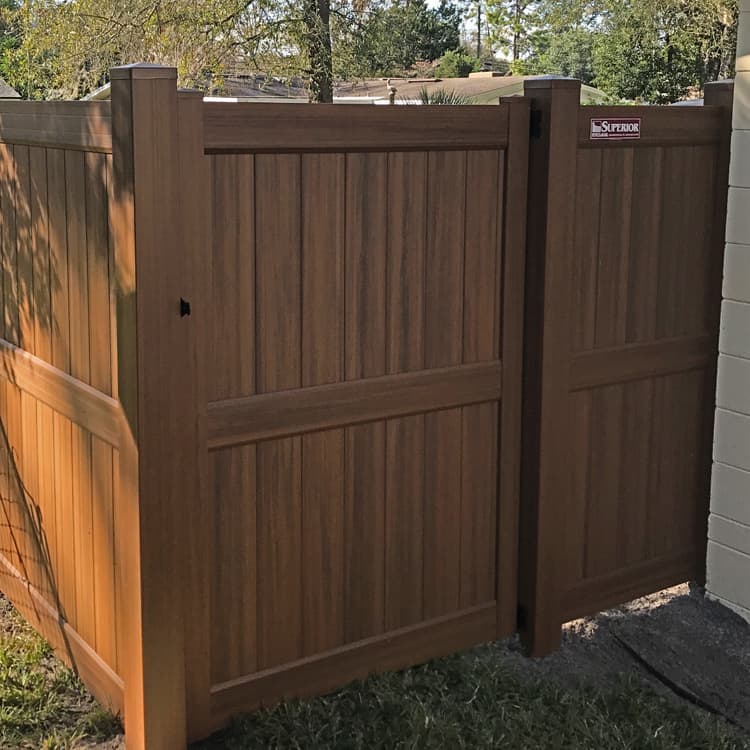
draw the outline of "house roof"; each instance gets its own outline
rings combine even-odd
[[[462,78],[434,78],[412,79],[386,78],[366,80],[359,82],[343,83],[336,86],[335,95],[340,98],[366,97],[370,99],[388,99],[390,86],[396,87],[396,100],[418,101],[421,89],[431,93],[441,90],[449,91],[472,99],[473,103],[480,104],[495,103],[500,96],[523,95],[523,82],[538,76],[501,76],[481,73]],[[606,100],[606,95],[594,87],[582,85],[582,102],[597,102]]]
[[[20,99],[21,97],[19,93],[7,83],[4,79],[0,78],[0,99]]]

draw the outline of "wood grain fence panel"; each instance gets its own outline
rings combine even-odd
[[[71,373],[75,378],[88,383],[90,379],[90,341],[88,303],[88,270],[86,228],[86,195],[85,186],[86,180],[85,157],[83,152],[65,151],[67,238],[68,258],[69,308],[70,315],[69,324],[71,367]]]
[[[504,198],[504,161],[502,152],[475,151],[466,153],[466,181],[467,187],[464,250],[464,268],[462,358],[463,363],[494,360],[499,357],[501,338],[499,327],[501,318],[500,311],[501,300],[498,285],[499,266],[502,259],[499,249],[498,231],[502,220],[501,214]]]
[[[689,114],[658,107],[619,108],[615,107],[578,108],[576,143],[566,140],[571,83],[538,81],[527,84],[528,92],[539,97],[543,123],[541,137],[532,147],[531,192],[548,196],[543,230],[531,229],[529,290],[534,294],[535,263],[542,257],[545,281],[542,304],[527,309],[527,331],[534,331],[535,315],[543,315],[542,336],[552,341],[539,360],[529,355],[527,377],[532,384],[539,376],[541,442],[528,441],[537,462],[527,471],[532,499],[539,502],[525,529],[532,529],[537,547],[521,564],[532,580],[530,645],[538,654],[557,645],[548,621],[582,615],[696,574],[704,565],[711,436],[710,411],[717,333],[716,309],[724,217],[717,214],[717,199],[726,184],[727,109],[710,106]],[[591,118],[638,117],[642,123],[639,140],[590,140]],[[577,173],[575,190],[562,190],[574,156]],[[566,532],[556,539],[544,519],[557,518]],[[545,449],[544,430],[559,437]],[[558,323],[571,317],[570,335]],[[544,475],[560,479],[545,488]],[[570,165],[562,177],[556,169],[562,163]],[[561,403],[568,414],[567,423],[559,411]],[[534,167],[548,162],[547,172]]]
[[[73,543],[75,551],[76,619],[73,625],[87,643],[95,644],[96,625],[95,617],[94,582],[93,525],[92,491],[91,482],[92,470],[91,437],[76,425],[72,425],[71,469],[72,473],[72,506],[66,511],[73,516],[74,532]]]
[[[577,291],[578,301],[574,311],[572,337],[574,350],[584,350],[594,348],[596,334],[596,307],[600,238],[600,226],[602,171],[602,150],[580,150],[577,155],[576,182],[576,194],[587,195],[587,200],[576,201],[575,232],[575,245],[577,249],[572,268],[572,283]]]
[[[466,152],[430,152],[429,157],[428,232],[426,263],[426,293],[425,364],[428,368],[458,364],[462,361],[463,344],[464,255],[467,189],[466,184]]]
[[[383,421],[371,424],[347,428],[345,452],[345,600],[345,640],[351,642],[382,634],[385,628],[385,500],[386,430]]]
[[[110,291],[107,196],[106,155],[87,152],[84,157],[85,169],[85,217],[87,256],[86,266],[87,274],[87,296],[89,305],[87,327],[89,331],[90,349],[90,384],[99,391],[106,394],[112,394],[111,356]]]
[[[424,416],[415,416],[388,421],[386,439],[385,571],[385,630],[392,630],[419,622],[423,616],[424,547],[425,514],[431,511],[425,500],[425,461]]]
[[[0,193],[0,210],[3,216],[3,235],[2,239],[3,255],[3,290],[5,318],[4,320],[5,334],[4,338],[10,342],[17,345],[19,341],[19,303],[17,277],[17,244],[16,211],[15,201],[17,177],[17,166],[15,160],[13,146],[3,144],[0,148],[0,161],[2,165],[3,174],[2,189]]]
[[[208,396],[207,443],[215,473],[214,495],[222,493],[223,510],[213,516],[213,566],[225,568],[235,559],[257,556],[257,634],[248,626],[241,647],[236,628],[243,621],[232,600],[238,581],[212,579],[212,706],[224,705],[220,695],[248,701],[260,684],[277,685],[288,695],[300,691],[289,682],[297,672],[348,662],[360,649],[391,650],[391,636],[473,612],[479,602],[496,624],[497,461],[503,362],[504,272],[502,247],[505,237],[507,110],[496,120],[499,132],[480,148],[467,135],[463,147],[428,138],[410,147],[410,130],[381,134],[377,143],[356,145],[362,122],[331,122],[324,136],[286,140],[287,114],[275,107],[277,128],[270,143],[262,110],[221,110],[235,121],[218,124],[220,109],[205,107],[205,145],[213,165],[213,231],[223,249],[214,244],[213,268],[223,277],[242,241],[226,229],[243,210],[251,216],[254,256],[244,255],[256,276],[233,282],[257,314],[255,341],[244,339],[257,369],[257,386],[245,395],[218,389]],[[237,497],[230,496],[229,458],[256,463],[256,552],[235,531],[242,523]],[[253,164],[253,192],[227,212],[239,158]],[[237,321],[215,283],[213,297],[217,341]],[[226,170],[220,186],[215,169],[223,160]],[[519,116],[516,129],[525,137],[528,126]],[[512,194],[521,194],[516,164]],[[223,354],[210,361],[209,371],[221,366]],[[254,647],[255,662],[239,652]],[[329,110],[304,111],[330,119]]]
[[[301,387],[301,308],[300,215],[300,157],[264,155],[255,159],[256,187],[256,257],[258,390],[263,393]],[[257,450],[258,556],[259,666],[264,669],[302,656],[301,471],[301,437],[261,443]],[[278,201],[279,194],[287,197],[285,201]]]
[[[44,591],[50,587],[46,584],[47,571],[40,535],[43,529],[41,522],[45,502],[40,493],[40,476],[42,468],[38,451],[38,405],[36,400],[27,393],[20,392],[22,440],[18,457],[19,474],[23,483],[19,483],[18,500],[23,524],[21,531],[25,550],[28,579],[37,590]]]
[[[344,326],[345,156],[341,154],[306,154],[301,157],[301,190],[302,238],[301,242],[302,308],[302,387],[341,382],[344,377]],[[344,641],[344,430],[333,430],[302,436],[302,553],[303,561],[302,600],[303,635],[302,652],[305,656],[341,646]]]
[[[302,472],[301,437],[261,443],[257,449],[257,517],[258,539],[258,650],[259,668],[264,669],[297,659],[302,656],[302,532]]]
[[[115,564],[114,483],[113,469],[114,453],[112,447],[92,435],[91,442],[92,492],[92,518],[93,570],[94,582],[92,594],[95,610],[95,638],[94,643],[97,653],[113,670],[117,672],[115,577]]]
[[[467,608],[495,600],[496,517],[497,513],[496,491],[498,466],[497,455],[498,408],[495,403],[464,407],[462,416],[461,505],[460,576],[460,608]]]
[[[212,290],[214,298],[223,302],[212,307],[213,327],[211,341],[213,365],[210,369],[209,396],[216,399],[252,395],[256,388],[256,360],[254,355],[256,340],[255,301],[255,228],[254,191],[255,180],[253,156],[216,156],[211,158],[212,232]]]
[[[256,446],[243,446],[211,454],[212,522],[213,533],[211,583],[211,671],[212,683],[230,680],[258,670],[258,622],[259,614],[257,556]]]
[[[344,303],[345,177],[346,162],[344,154],[308,155],[301,156],[301,214],[302,342],[302,387],[339,382],[344,379]]]
[[[388,161],[386,154],[346,154],[346,217],[345,262],[346,273],[345,376],[348,381],[384,375],[386,371],[386,262]],[[348,642],[381,634],[385,627],[385,501],[386,425],[381,421],[369,425],[347,428],[345,452],[345,612],[345,637]]]
[[[345,284],[346,306],[345,348],[346,356],[345,378],[350,380],[383,375],[386,371],[386,298],[385,293],[387,210],[387,156],[382,154],[346,154],[346,216],[345,259],[346,279]]]
[[[4,382],[5,400],[4,420],[8,443],[8,495],[9,521],[11,529],[11,561],[24,576],[28,578],[28,558],[25,534],[25,523],[23,507],[23,490],[19,480],[19,473],[22,451],[21,392],[13,383]]]
[[[635,151],[633,169],[633,182],[627,298],[627,324],[626,339],[627,343],[650,341],[655,337],[657,312],[659,253],[654,251],[659,245],[662,216],[662,189],[664,148],[648,148]]]
[[[65,152],[58,149],[47,149],[47,171],[49,211],[50,272],[52,356],[51,364],[67,373],[71,373],[69,275],[66,204],[66,175]]]
[[[38,444],[36,453],[38,457],[39,471],[38,500],[40,508],[40,529],[39,542],[45,565],[44,585],[39,589],[42,596],[52,605],[56,605],[58,597],[59,558],[56,540],[56,532],[59,521],[56,516],[55,493],[54,413],[50,407],[41,402],[37,402],[37,434]]]
[[[454,409],[425,415],[425,466],[431,469],[425,473],[425,507],[430,510],[425,515],[424,544],[424,614],[426,618],[437,617],[458,609],[460,597],[461,486],[462,430],[462,409]]]
[[[627,293],[630,241],[630,231],[633,177],[633,149],[613,149],[602,152],[602,178],[600,190],[600,216],[597,282],[596,324],[595,347],[604,347],[625,343],[627,312]]]
[[[387,347],[388,373],[393,374],[424,369],[425,283],[425,258],[428,226],[427,213],[428,171],[428,155],[424,153],[392,153],[388,155],[387,255],[387,300],[388,324]]]
[[[592,393],[592,428],[589,465],[589,475],[585,571],[586,577],[597,577],[612,571],[616,566],[617,549],[611,542],[617,538],[622,456],[625,449],[621,428],[623,417],[623,386],[615,385],[598,389]],[[586,460],[585,456],[578,455],[575,460]]]
[[[34,283],[33,274],[33,253],[31,231],[31,193],[29,147],[16,145],[14,149],[14,156],[16,175],[14,200],[16,216],[17,288],[19,324],[19,340],[21,347],[33,354],[36,353],[34,337],[35,327]]]
[[[50,267],[47,158],[46,149],[39,147],[30,148],[30,201],[31,223],[31,244],[33,260],[33,289],[35,354],[45,362],[52,363],[52,327],[51,312]]]
[[[428,229],[426,264],[425,367],[445,366],[459,363],[463,355],[464,248],[465,244],[466,196],[466,152],[430,152],[429,157]],[[435,468],[425,474],[425,504],[432,510],[425,518],[425,558],[424,617],[440,616],[458,608],[460,591],[461,484],[461,409],[425,415],[425,456],[426,466]]]
[[[425,252],[427,228],[428,155],[423,153],[390,153],[388,157],[388,202],[387,313],[388,317],[387,366],[389,374],[424,370],[425,280]],[[385,628],[390,630],[419,622],[423,614],[424,534],[425,494],[424,417],[417,415],[409,418],[389,420],[386,424],[385,586]]]
[[[345,642],[345,623],[349,615],[344,606],[345,536],[345,492],[344,483],[346,439],[343,429],[302,436],[302,555],[303,559],[302,586],[302,656],[324,652],[340,646]]]
[[[647,536],[648,508],[652,501],[648,485],[649,467],[653,461],[650,418],[653,407],[653,379],[647,379],[629,383],[623,387],[623,414],[621,426],[623,447],[620,471],[621,492],[618,512],[617,557],[617,567],[627,567],[647,558]]]

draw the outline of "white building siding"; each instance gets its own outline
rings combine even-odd
[[[717,394],[717,403],[707,565],[707,589],[709,594],[750,620],[750,0],[741,0],[737,71],[735,83],[732,148],[727,226],[727,244],[725,260]]]

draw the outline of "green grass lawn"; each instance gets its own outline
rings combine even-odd
[[[400,673],[376,676],[327,697],[291,703],[238,720],[230,729],[199,745],[200,750],[293,749],[305,750],[340,749],[485,749],[489,748],[583,750],[631,749],[636,750],[721,750],[750,748],[749,739],[722,720],[683,704],[659,696],[633,676],[596,691],[591,686],[565,686],[530,676],[507,664],[500,648],[491,645]]]
[[[237,720],[231,728],[196,746],[193,750],[328,750],[463,749],[506,748],[510,750],[607,750],[611,748],[639,750],[750,750],[748,737],[721,719],[679,701],[662,697],[633,675],[602,686],[565,684],[545,677],[519,659],[511,660],[503,645],[490,645],[406,671],[375,676],[325,697],[307,701],[295,701]],[[0,596],[0,749],[23,748],[46,750],[86,747],[116,736],[120,730],[117,720],[95,705],[73,674],[52,656],[49,649]]]
[[[49,647],[12,609],[6,600],[0,598],[0,749],[18,748],[38,750],[64,750],[111,737],[119,732],[119,722],[92,700],[74,674],[53,656]]]

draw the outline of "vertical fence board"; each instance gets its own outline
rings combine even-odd
[[[501,338],[499,330],[500,320],[497,283],[498,271],[502,258],[498,243],[498,225],[501,220],[500,211],[503,204],[504,165],[499,152],[473,151],[467,153],[466,174],[467,189],[464,252],[464,265],[462,361],[466,363],[492,360],[497,357]]]
[[[72,510],[74,529],[76,605],[76,629],[84,640],[89,644],[95,645],[96,629],[94,593],[93,517],[91,484],[92,470],[91,437],[78,425],[72,424],[72,435],[71,468],[72,472]]]
[[[478,605],[495,599],[496,514],[497,510],[496,496],[497,478],[497,439],[498,411],[495,403],[464,407],[462,417],[461,514],[460,569],[460,604],[462,608]]]
[[[387,347],[387,369],[390,374],[419,370],[424,367],[424,299],[427,175],[427,155],[423,153],[391,153],[388,157],[388,168]],[[424,571],[424,416],[418,415],[407,419],[388,420],[386,427],[385,589],[385,628],[394,629],[418,622],[423,616],[422,590]]]
[[[345,278],[346,319],[345,338],[345,378],[351,380],[382,375],[386,370],[386,292],[387,156],[383,154],[346,154],[346,197]],[[380,634],[384,631],[385,505],[385,423],[379,422],[374,424],[347,428],[345,452],[345,605],[346,609],[345,636],[350,641]]]
[[[90,343],[90,368],[91,386],[106,394],[112,394],[111,357],[110,293],[107,206],[106,156],[89,152],[85,156],[85,217],[87,252],[87,294],[89,307],[87,325]]]
[[[3,275],[4,321],[5,339],[14,344],[18,344],[19,328],[19,303],[17,277],[17,237],[15,200],[17,180],[17,167],[14,154],[14,146],[0,143],[0,160],[3,166],[2,189],[0,193],[0,210],[3,216],[3,235],[2,239],[3,261]]]
[[[422,591],[424,572],[424,488],[425,484],[424,417],[417,416],[387,421],[385,539],[385,629],[392,630],[419,622],[423,615]]]
[[[51,336],[50,257],[46,149],[39,147],[30,148],[30,178],[31,242],[33,261],[34,338],[36,355],[46,362],[52,362]]]
[[[276,391],[300,386],[301,370],[300,205],[299,200],[300,156],[263,155],[255,159],[256,191],[256,239],[258,374],[258,392]],[[301,437],[261,443],[257,449],[258,556],[259,658],[261,669],[299,658],[302,654],[301,603],[302,599],[301,528]],[[288,196],[285,202],[278,201],[278,195]]]
[[[656,317],[658,294],[659,253],[654,251],[659,245],[662,208],[663,148],[638,149],[635,155],[633,170],[633,187],[627,298],[627,343],[653,340],[656,332]]]
[[[256,446],[243,446],[212,454],[213,542],[211,597],[212,629],[211,660],[213,681],[218,682],[254,672],[258,669],[257,630],[259,611],[257,588],[256,450]]]
[[[309,155],[301,156],[301,196],[302,232],[301,255],[302,293],[302,387],[342,381],[344,376],[344,326],[345,156],[341,154]],[[344,570],[344,430],[333,430],[302,436],[302,539],[303,579],[302,583],[303,655],[309,655],[334,648],[344,643],[343,577]]]
[[[33,354],[37,353],[34,338],[35,326],[35,295],[33,275],[33,261],[31,213],[31,183],[29,155],[29,147],[15,145],[14,150],[14,158],[16,166],[15,197],[17,256],[17,285],[19,325],[19,346]]]
[[[213,328],[211,338],[212,361],[216,364],[209,369],[213,377],[209,386],[211,398],[221,398],[251,395],[256,390],[255,331],[255,218],[253,210],[255,177],[253,157],[248,155],[211,157],[212,197],[212,290],[214,297],[223,302],[213,306]]]
[[[70,335],[71,373],[75,378],[89,383],[90,375],[90,352],[88,298],[88,271],[86,229],[85,157],[83,152],[65,151],[67,240],[68,252]]]
[[[91,442],[92,491],[93,568],[94,584],[92,597],[95,607],[95,646],[97,652],[111,668],[116,669],[117,665],[116,647],[115,608],[115,561],[114,546],[115,542],[113,480],[113,448],[92,435]]]
[[[48,602],[56,606],[58,599],[58,558],[55,534],[58,522],[55,514],[54,439],[54,417],[51,408],[42,402],[37,402],[37,451],[39,466],[39,477],[38,494],[40,509],[40,531],[39,540],[44,569],[44,577],[41,592]]]
[[[47,169],[49,212],[50,270],[51,320],[52,350],[52,364],[65,372],[70,372],[71,367],[70,352],[70,324],[68,247],[67,238],[65,152],[59,149],[47,149]]]
[[[633,149],[606,149],[602,155],[602,169],[597,286],[595,343],[597,347],[612,346],[625,343],[627,318],[627,300],[633,172]]]

